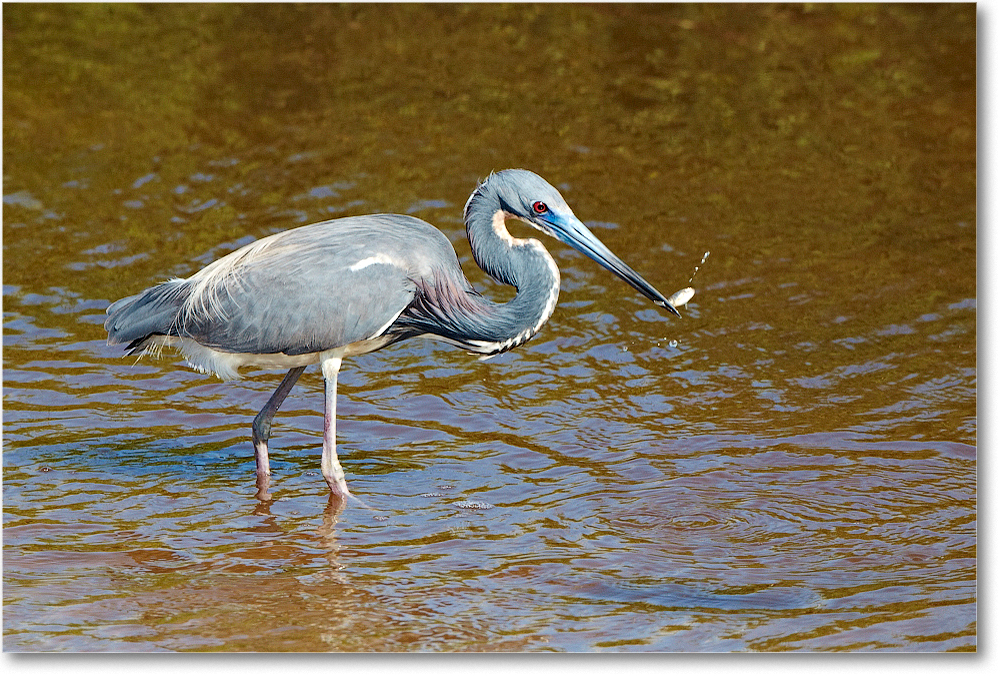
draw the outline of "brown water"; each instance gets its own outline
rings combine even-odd
[[[4,8],[3,345],[4,649],[10,651],[288,650],[527,651],[972,650],[976,648],[976,6],[193,6],[9,5]],[[598,266],[556,242],[547,243],[564,273],[561,303],[543,332],[521,349],[484,363],[444,345],[415,340],[344,363],[339,400],[339,448],[352,490],[369,505],[331,516],[319,468],[322,381],[311,369],[277,416],[272,447],[274,503],[256,501],[248,425],[282,375],[263,372],[229,385],[188,370],[177,357],[136,362],[103,342],[107,303],[173,275],[186,276],[225,252],[271,232],[327,218],[382,211],[413,214],[439,225],[454,243],[471,280],[496,298],[505,297],[472,262],[460,217],[465,198],[489,170],[530,167],[553,182],[602,239],[665,294],[683,288],[706,252],[684,319],[672,319]]]

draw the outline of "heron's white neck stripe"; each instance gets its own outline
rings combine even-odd
[[[495,342],[471,339],[463,343],[455,342],[455,344],[483,355],[480,359],[485,359],[518,346],[526,342],[537,333],[553,313],[556,306],[560,289],[560,273],[554,260],[541,242],[535,239],[517,239],[508,234],[504,222],[504,218],[511,215],[498,210],[494,215],[492,225],[497,235],[511,246],[528,247],[535,250],[549,270],[551,280],[544,306],[534,325],[506,340]]]
[[[492,220],[492,229],[501,240],[509,246],[525,246],[534,240],[513,237],[506,228],[505,218],[519,218],[499,208],[494,214]]]
[[[541,243],[536,240],[531,240],[532,245],[536,246],[549,269],[553,280],[545,306],[539,319],[533,328],[532,335],[540,330],[542,325],[547,321],[554,311],[556,306],[560,289],[560,285],[561,279],[559,270],[554,260]]]

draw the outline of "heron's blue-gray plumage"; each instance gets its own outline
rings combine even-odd
[[[258,354],[282,353],[292,355],[324,351],[373,337],[412,301],[417,291],[414,280],[432,274],[433,266],[443,260],[459,265],[453,249],[441,231],[415,218],[395,215],[375,215],[324,222],[279,233],[226,256],[234,263],[217,267],[215,278],[200,286],[197,274],[185,280],[172,280],[110,306],[106,325],[114,342],[140,343],[155,334],[190,338],[207,347],[228,352]],[[258,247],[257,253],[244,254],[249,247]]]
[[[451,243],[438,229],[416,218],[397,215],[376,215],[339,219],[282,232],[229,254],[216,269],[214,277],[202,285],[198,276],[166,282],[111,305],[106,325],[112,343],[128,343],[132,351],[144,348],[146,341],[158,335],[188,338],[205,347],[228,353],[297,355],[317,353],[386,335],[385,345],[417,335],[435,335],[474,352],[494,353],[512,348],[529,337],[521,334],[538,319],[529,309],[553,282],[547,278],[544,290],[538,286],[536,276],[516,272],[524,290],[509,304],[495,304],[481,296],[465,279]],[[254,246],[257,253],[245,253]]]
[[[309,361],[271,359],[268,355],[309,356],[345,347],[349,355],[374,350],[419,334],[439,337],[475,353],[491,355],[516,347],[531,338],[551,315],[558,296],[560,276],[553,260],[538,240],[513,238],[505,228],[504,218],[515,217],[580,249],[659,303],[663,297],[604,247],[579,221],[556,189],[535,174],[522,170],[508,170],[493,174],[476,189],[463,212],[473,255],[478,265],[495,280],[518,288],[515,298],[500,305],[485,298],[468,283],[450,241],[434,226],[412,217],[388,214],[350,217],[297,228],[267,237],[232,253],[186,279],[171,280],[109,306],[106,324],[110,343],[127,343],[131,351],[178,344],[195,366],[231,378],[242,364],[297,366]],[[238,355],[220,367],[218,355]]]
[[[472,252],[477,264],[496,281],[517,287],[515,298],[499,305],[481,296],[467,281],[450,241],[435,227],[412,217],[396,215],[358,216],[309,225],[263,238],[216,261],[186,279],[173,279],[110,305],[106,322],[109,344],[126,343],[129,352],[175,347],[197,368],[230,380],[244,366],[288,369],[287,374],[253,421],[258,497],[270,500],[268,443],[274,414],[308,364],[320,363],[325,383],[324,441],[321,468],[333,496],[345,501],[350,494],[335,448],[336,380],[344,357],[375,351],[403,339],[423,335],[436,336],[477,354],[492,355],[517,347],[535,335],[554,310],[559,291],[559,273],[554,261],[538,240],[513,238],[506,229],[505,218],[516,218],[571,245],[610,270],[658,304],[676,313],[670,302],[603,245],[574,215],[557,190],[535,174],[520,169],[494,173],[476,189],[465,206],[464,215]]]

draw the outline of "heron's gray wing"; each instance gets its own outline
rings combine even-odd
[[[450,259],[458,267],[453,247],[439,230],[417,219],[392,214],[341,219],[283,232],[230,254],[233,260],[186,280],[200,297],[191,297],[175,331],[206,346],[229,352],[305,354],[337,348],[378,336],[410,305],[416,292],[416,281]]]

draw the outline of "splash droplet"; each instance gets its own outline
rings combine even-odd
[[[693,280],[700,268],[707,260],[710,254],[710,251],[706,251],[703,256],[699,264],[695,267],[694,271],[689,279],[689,284],[693,283]]]

